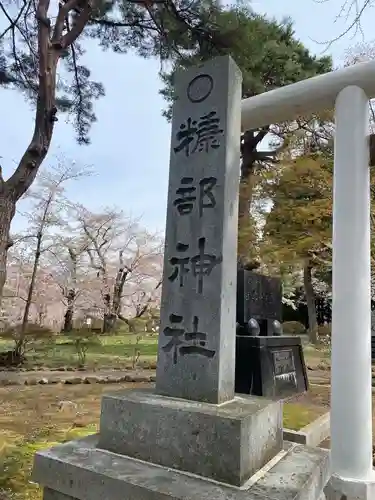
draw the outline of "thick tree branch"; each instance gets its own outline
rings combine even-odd
[[[39,84],[36,108],[35,124],[33,137],[16,170],[5,184],[10,193],[14,203],[26,192],[34,180],[37,173],[38,168],[46,156],[52,136],[55,119],[56,110],[55,103],[56,79],[56,68],[58,60],[58,54],[50,51],[50,21],[48,17],[49,0],[39,0],[36,15],[38,22],[38,48],[39,70]]]
[[[77,0],[70,0],[64,5],[72,5],[69,10],[72,10],[73,8],[77,8],[79,3],[79,14],[76,16],[75,21],[71,29],[62,37],[61,42],[61,47],[64,49],[68,47],[73,44],[80,35],[88,22],[92,12],[93,8],[93,4],[94,0],[87,0],[84,2]],[[82,6],[81,4],[85,4]]]
[[[75,0],[71,0],[65,3],[61,0],[59,3],[59,7],[51,42],[56,45],[61,49],[61,40],[63,33],[65,22],[69,15],[69,13],[72,8],[71,4],[75,5],[76,1]]]
[[[130,23],[124,22],[116,21],[108,19],[101,19],[93,18],[88,21],[88,25],[96,25],[115,28],[132,28],[136,27],[143,30],[147,30],[152,31],[159,32],[158,27],[151,24],[152,23],[145,24],[138,21],[128,22]]]
[[[135,318],[139,318],[143,316],[145,314],[149,307],[153,299],[153,297],[151,294],[148,299],[144,305],[139,307],[138,310],[136,307],[136,313]],[[159,280],[154,290],[155,291],[161,286],[162,282],[162,280]],[[144,296],[146,295],[144,291]]]

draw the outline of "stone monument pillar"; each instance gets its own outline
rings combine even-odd
[[[176,91],[173,117],[164,274],[158,356],[156,389],[127,390],[103,396],[99,434],[61,445],[36,455],[33,479],[44,486],[44,500],[112,500],[219,499],[246,500],[284,499],[317,500],[328,478],[328,454],[324,451],[282,441],[282,403],[261,398],[234,395],[237,210],[240,153],[241,73],[231,58],[225,55],[176,75]]]
[[[172,136],[164,266],[156,389],[159,394],[218,404],[233,399],[234,393],[237,248],[237,233],[241,116],[241,74],[233,60],[227,59],[225,64],[220,60],[215,60],[193,73],[185,71],[176,76],[176,101],[173,109]]]

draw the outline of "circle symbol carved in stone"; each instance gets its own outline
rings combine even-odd
[[[213,79],[210,75],[206,74],[202,74],[195,77],[189,84],[187,90],[187,96],[191,103],[199,103],[204,101],[211,93],[213,89]]]

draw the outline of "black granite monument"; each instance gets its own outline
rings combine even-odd
[[[276,278],[271,278],[252,271],[239,270],[237,278],[237,325],[236,348],[236,370],[235,389],[237,393],[256,395],[271,398],[283,398],[306,391],[308,387],[308,381],[300,336],[282,336],[282,289],[280,280]]]
[[[237,323],[242,333],[250,333],[251,327],[249,323],[250,320],[255,320],[259,326],[259,335],[266,336],[276,335],[281,325],[282,313],[282,292],[281,281],[277,278],[268,277],[251,271],[243,270],[239,270],[237,274]]]

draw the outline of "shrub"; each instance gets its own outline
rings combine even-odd
[[[301,323],[296,321],[287,321],[289,322],[284,322],[282,325],[283,329],[283,333],[287,335],[301,335],[306,334],[306,330],[305,326]]]
[[[36,342],[50,340],[54,336],[54,332],[50,328],[29,322],[26,326],[24,331],[22,331],[22,324],[18,324],[13,326],[9,326],[0,332],[0,338],[14,342],[14,345],[12,350],[0,353],[0,365],[7,366],[15,366],[21,364],[25,361],[25,355],[29,348],[30,343],[34,343]]]
[[[319,337],[331,337],[331,324],[328,324],[324,325],[319,325],[318,330]]]
[[[96,332],[86,328],[84,328],[77,330],[73,330],[65,335],[73,345],[76,351],[77,356],[78,360],[78,365],[83,368],[86,362],[87,352],[89,348],[97,346],[101,344],[100,340]]]
[[[318,329],[319,337],[319,341],[324,350],[330,353],[331,349],[331,324],[327,324],[329,325],[320,325]]]
[[[142,337],[141,335],[137,335],[135,343],[133,350],[132,357],[132,368],[136,368],[135,367],[139,360],[141,354],[139,349],[139,345],[142,339]]]

